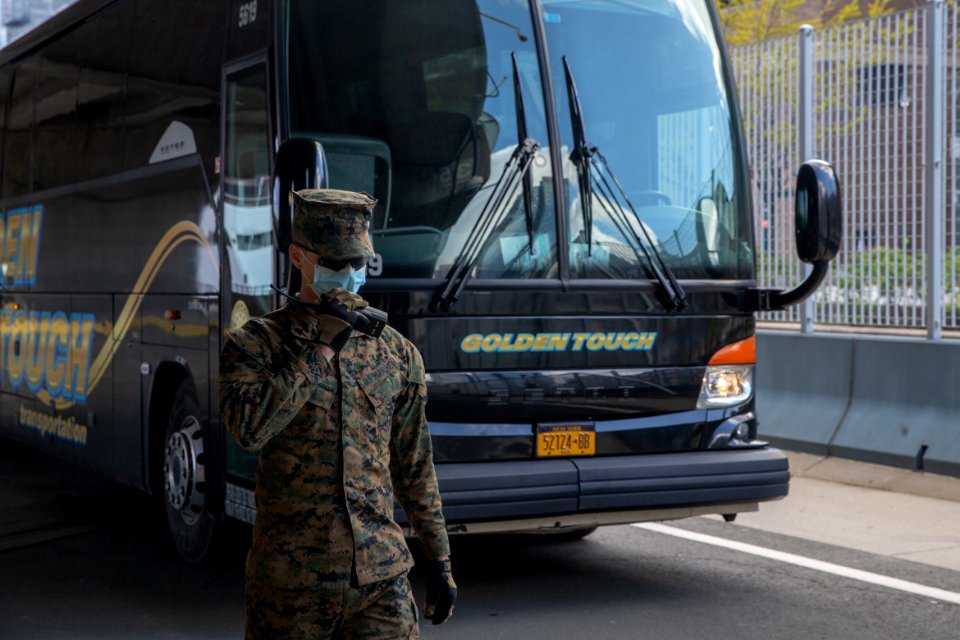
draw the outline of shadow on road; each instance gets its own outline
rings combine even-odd
[[[194,567],[179,560],[166,531],[164,516],[156,500],[15,444],[3,442],[0,464],[0,561],[4,578],[0,585],[0,638],[92,638],[135,637],[239,637],[243,631],[243,565],[251,528],[231,523],[230,543],[214,560]],[[604,531],[577,542],[552,541],[549,536],[508,535],[453,538],[454,571],[463,595],[456,615],[461,621],[469,615],[492,617],[521,607],[535,615],[560,605],[566,607],[597,599],[608,604],[637,598],[654,599],[676,597],[676,586],[653,564],[644,567],[643,556],[634,556],[627,565],[617,551],[597,541]],[[421,606],[426,583],[420,568],[410,574]],[[424,559],[414,543],[415,554]]]

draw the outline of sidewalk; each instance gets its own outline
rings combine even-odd
[[[835,458],[788,452],[792,476],[789,496],[783,500],[761,504],[759,512],[741,514],[736,521],[738,525],[926,564],[960,572],[960,479]]]
[[[792,477],[813,479],[923,497],[956,502],[960,502],[960,478],[856,461],[840,458],[793,452],[785,452],[789,458]]]

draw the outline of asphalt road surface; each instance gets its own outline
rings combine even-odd
[[[558,542],[542,537],[499,537],[456,539],[453,550],[460,600],[453,618],[443,626],[423,625],[422,637],[429,639],[721,639],[957,640],[960,636],[960,571],[700,518],[658,527],[621,526],[602,529],[578,542]],[[117,487],[0,439],[0,636],[3,640],[148,638],[207,639],[242,637],[244,527],[235,529],[237,544],[212,565],[196,567],[180,563],[166,536],[162,516],[145,496]],[[425,580],[414,570],[414,589],[422,601]]]

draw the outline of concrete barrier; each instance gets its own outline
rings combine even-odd
[[[756,385],[760,436],[784,448],[960,476],[960,343],[946,342],[935,343],[919,339],[829,334],[806,335],[761,330],[758,334]]]

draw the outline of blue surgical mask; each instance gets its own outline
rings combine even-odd
[[[356,271],[349,264],[342,271],[335,271],[317,264],[314,269],[314,278],[312,286],[315,292],[321,296],[336,288],[341,288],[355,294],[365,282],[366,266]]]

